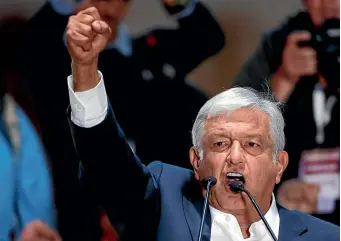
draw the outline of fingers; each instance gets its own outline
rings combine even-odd
[[[42,222],[38,220],[39,221],[34,221],[30,223],[25,227],[21,237],[20,241],[34,241],[38,240],[51,241],[61,241],[61,238],[56,231],[55,231],[47,225]]]
[[[66,35],[69,40],[71,40],[70,43],[77,46],[82,47],[85,51],[89,51],[91,48],[91,41],[96,35],[91,26],[94,20],[95,19],[91,16],[89,15],[85,15],[80,17],[78,16],[74,16],[70,17],[69,23],[68,23]]]
[[[75,31],[69,31],[71,32],[67,32],[67,36],[73,40],[69,42],[71,45],[83,48],[86,52],[87,51],[91,50],[91,40],[90,38],[79,33]]]
[[[298,210],[307,213],[313,213],[316,208],[317,199],[319,188],[319,186],[315,184],[310,184],[297,180],[293,179],[285,182],[280,188],[277,196],[280,203],[285,207],[291,210]]]
[[[92,47],[95,49],[100,51],[100,50],[104,49],[107,44],[107,43],[110,38],[112,32],[111,31],[110,27],[103,21],[95,21],[92,25],[92,26],[94,30],[97,34],[92,43]]]
[[[95,21],[96,20],[101,20],[101,19],[100,15],[98,11],[95,7],[91,7],[89,8],[88,8],[78,13],[77,15],[89,15],[93,17]]]
[[[287,39],[287,44],[298,46],[296,45],[300,42],[309,41],[311,38],[311,34],[309,32],[303,31],[301,32],[294,32],[289,35]]]
[[[112,31],[111,29],[106,22],[102,21],[95,21],[92,23],[92,27],[95,32],[102,35],[107,38],[109,38],[111,35]]]
[[[317,201],[318,195],[320,189],[319,185],[315,184],[306,184],[306,188],[302,191],[304,191],[304,195],[306,202],[310,203],[311,204],[315,205]]]

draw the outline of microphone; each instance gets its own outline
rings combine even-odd
[[[210,188],[214,186],[216,184],[217,180],[214,176],[209,176],[205,178],[201,183],[206,189],[207,190],[206,193],[204,201],[203,212],[202,216],[201,221],[198,238],[198,241],[201,241],[202,237],[202,234],[203,228],[206,212],[208,201],[210,190]]]
[[[269,225],[263,214],[255,200],[252,196],[249,191],[244,188],[244,186],[243,182],[239,181],[233,181],[229,183],[229,185],[232,191],[236,193],[243,192],[245,192],[251,201],[258,213],[265,225],[267,229],[272,237],[274,241],[277,241],[277,239],[273,231]]]

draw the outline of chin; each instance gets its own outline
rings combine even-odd
[[[241,210],[245,210],[246,206],[246,203],[244,197],[239,193],[233,193],[232,191],[227,193],[226,194],[226,190],[224,193],[220,193],[221,195],[217,197],[217,203],[220,208],[226,212],[231,212]]]

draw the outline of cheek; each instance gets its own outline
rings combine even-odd
[[[210,152],[205,155],[204,155],[203,159],[199,168],[199,170],[204,176],[212,175],[216,176],[218,178],[224,166],[226,158],[226,154],[222,153],[214,153]]]
[[[270,182],[274,182],[276,177],[276,170],[275,165],[274,167],[272,163],[269,163],[269,160],[263,161],[251,160],[253,161],[249,161],[247,167],[251,183],[249,184],[254,187],[257,186],[261,186],[265,185]]]

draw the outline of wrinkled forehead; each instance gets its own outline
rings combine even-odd
[[[210,118],[205,122],[204,131],[204,136],[212,134],[218,135],[221,134],[233,135],[232,134],[241,136],[254,134],[255,135],[269,136],[270,132],[270,123],[268,115],[261,110],[254,108],[242,108],[229,113],[222,113]]]

